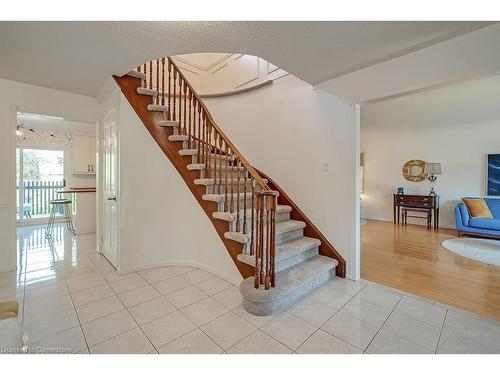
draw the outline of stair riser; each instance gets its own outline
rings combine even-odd
[[[208,165],[212,168],[218,167],[216,168],[219,169],[225,169],[226,167],[230,167],[232,166],[223,159],[221,160],[213,158],[212,158],[209,161]],[[205,156],[202,152],[199,157],[199,161],[198,159],[195,160],[196,157],[193,157],[193,163],[203,162],[204,163],[206,159],[205,160]],[[183,148],[188,148],[189,146],[188,142],[183,142]],[[190,147],[195,148],[196,148],[196,145],[195,145]],[[232,167],[236,167],[235,165]]]
[[[218,185],[207,185],[206,188],[206,193],[209,194],[214,194],[212,193],[220,194],[224,194],[226,189],[226,187],[224,183],[223,182],[220,186]],[[232,187],[232,192],[237,194],[238,190],[238,186],[237,182],[236,182],[232,184],[228,184],[228,194],[232,193],[231,192],[231,185]],[[243,194],[245,189],[244,188],[243,179],[241,179],[240,188],[239,190],[240,194]],[[251,187],[250,183],[247,183],[246,192],[249,193],[251,192]]]
[[[290,212],[284,212],[286,213],[281,213],[276,215],[276,222],[290,221]]]
[[[251,229],[251,206],[247,206],[248,211],[247,212],[246,220],[247,224],[246,233],[250,233]],[[276,216],[276,222],[290,221],[290,214],[291,213],[288,212],[277,215]],[[241,210],[239,219],[240,223],[240,231],[244,230],[243,229],[243,213],[241,213],[244,207],[240,206],[240,210]],[[236,231],[236,225],[237,221],[235,220],[231,222],[230,221],[230,226],[229,231]],[[293,234],[299,236],[296,238],[304,236],[303,235],[303,229],[298,229],[298,231],[302,230],[302,234],[299,235],[299,233],[295,234]],[[281,235],[282,236],[286,235],[288,232]],[[278,235],[276,238],[278,239]],[[287,241],[290,239],[286,239]]]
[[[275,245],[279,245],[284,243],[290,241],[303,237],[303,229],[298,229],[278,235],[276,235],[275,240]],[[250,241],[243,245],[242,253],[246,254],[250,254]],[[251,221],[252,220],[248,219],[247,224],[247,228],[246,233],[249,234],[251,233]],[[230,223],[230,231],[236,231],[236,223]],[[241,224],[239,232],[244,231]]]
[[[335,267],[327,271],[319,273],[314,279],[308,281],[303,285],[284,296],[276,300],[270,302],[264,303],[253,302],[248,300],[243,300],[243,306],[248,313],[259,316],[265,316],[277,313],[294,303],[302,297],[310,293],[335,277]],[[279,273],[276,278],[279,282]]]
[[[226,210],[225,209],[224,202],[218,202],[218,211],[222,212]],[[239,205],[240,209],[243,209],[244,205],[244,201],[243,196],[242,194],[241,199],[239,199]],[[252,200],[251,198],[247,198],[246,201],[247,208],[251,208]],[[229,197],[228,196],[228,200],[226,202],[227,205],[230,205],[227,207],[231,207],[231,201]],[[233,203],[236,208],[236,199],[233,198]],[[237,209],[233,210],[236,211],[236,210]]]
[[[275,265],[275,272],[279,272],[294,266],[311,258],[319,254],[319,247],[315,247],[313,248],[282,260]]]
[[[299,228],[301,229],[298,229],[281,234],[277,234],[276,236],[275,243],[277,245],[284,243],[288,241],[291,241],[298,238],[303,237],[303,228]]]
[[[224,180],[226,175],[226,173],[225,169],[220,170],[220,169],[217,170],[217,174],[213,169],[210,169],[210,171],[201,171],[200,178],[220,178]],[[246,171],[233,171],[232,174],[232,178],[238,178],[238,174],[242,180],[245,176]],[[231,170],[228,170],[227,174],[229,179],[230,177],[231,179]]]

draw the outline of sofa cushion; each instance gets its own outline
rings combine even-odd
[[[461,219],[462,221],[462,225],[466,227],[469,226],[470,215],[468,210],[464,203],[458,205]]]
[[[467,207],[469,211],[472,218],[493,218],[491,211],[486,203],[483,198],[462,198],[463,202]]]
[[[500,219],[477,218],[471,218],[469,222],[471,227],[481,228],[486,229],[495,230],[499,230],[500,232]]]
[[[490,210],[492,214],[493,218],[500,219],[500,199],[498,198],[484,198],[484,199]]]

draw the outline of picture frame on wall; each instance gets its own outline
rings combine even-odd
[[[500,154],[487,154],[487,196],[500,196]]]

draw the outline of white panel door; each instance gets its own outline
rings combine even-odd
[[[116,269],[117,265],[117,196],[118,167],[117,152],[117,132],[116,115],[114,112],[103,120],[103,126],[103,182],[103,214],[102,253]]]

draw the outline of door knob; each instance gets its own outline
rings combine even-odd
[[[116,201],[117,200],[116,196],[114,197],[112,197],[108,198],[108,201]]]

